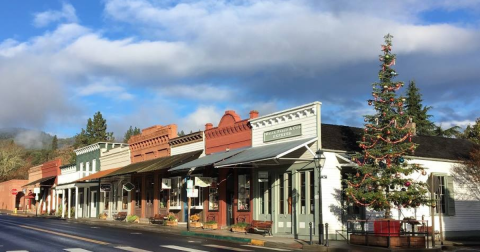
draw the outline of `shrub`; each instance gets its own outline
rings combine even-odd
[[[138,216],[134,215],[130,215],[126,217],[126,221],[129,222],[133,222],[137,220],[138,218]]]
[[[198,214],[193,214],[195,215],[190,216],[190,220],[193,222],[199,221],[200,217]]]
[[[235,224],[230,227],[239,228],[245,228],[249,226],[249,223],[243,222],[239,222]]]

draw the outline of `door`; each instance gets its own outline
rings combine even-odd
[[[78,205],[78,218],[83,218],[83,214],[84,210],[83,212],[84,198],[84,193],[79,191],[79,201],[80,201]]]
[[[298,193],[297,195],[298,199],[297,206],[298,208],[296,212],[298,216],[297,229],[299,235],[309,235],[310,231],[310,223],[312,223],[313,232],[315,235],[315,228],[316,226],[314,222],[314,213],[315,209],[314,204],[314,197],[315,193],[314,188],[314,170],[307,170],[305,171],[301,171],[296,173],[297,177],[297,185]]]
[[[277,209],[276,212],[276,226],[277,228],[275,232],[285,234],[292,234],[292,213],[293,209],[292,188],[292,173],[288,172],[289,173],[281,173],[277,175],[277,181],[278,185],[277,188],[276,195],[278,195],[278,199],[275,203]]]
[[[227,186],[226,198],[226,202],[227,212],[226,210],[227,217],[226,215],[227,225],[229,226],[234,224],[233,211],[233,201],[234,195],[233,186]],[[233,185],[234,183],[234,178],[233,173],[230,173],[227,178],[227,185]]]
[[[91,191],[91,195],[90,208],[90,217],[92,218],[96,218],[97,212],[97,191]]]
[[[271,175],[267,177],[269,178],[264,178],[260,179],[257,183],[258,187],[258,193],[257,195],[259,209],[258,207],[258,220],[265,221],[271,221],[272,219],[272,198],[273,194],[272,187],[273,180]]]

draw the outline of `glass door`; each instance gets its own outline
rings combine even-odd
[[[273,194],[272,189],[272,185],[273,181],[272,176],[267,177],[269,178],[264,178],[259,181],[258,184],[258,201],[259,205],[258,214],[258,220],[265,221],[271,221],[272,219],[272,198]]]
[[[276,225],[277,227],[277,233],[281,233],[290,234],[292,233],[292,212],[293,208],[292,191],[292,175],[289,171],[288,173],[278,174],[277,178],[278,183],[276,195],[278,195],[278,201],[275,203],[277,208],[278,208],[276,212],[278,213],[276,217],[277,221]]]

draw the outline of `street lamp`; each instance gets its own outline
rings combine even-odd
[[[316,168],[318,168],[318,182],[319,208],[318,212],[319,212],[318,220],[319,240],[319,244],[323,244],[323,233],[324,235],[323,222],[322,192],[321,173],[322,167],[324,167],[326,159],[324,155],[323,150],[317,150],[314,157],[314,160]]]

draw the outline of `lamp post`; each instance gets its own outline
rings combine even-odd
[[[324,236],[323,221],[323,216],[322,195],[322,183],[321,172],[322,168],[325,164],[326,159],[323,153],[323,150],[317,150],[315,155],[314,158],[315,165],[318,170],[318,193],[319,199],[318,197],[319,202],[318,209],[319,214],[318,219],[318,226],[319,240],[319,244],[323,244],[324,239],[323,234]]]

